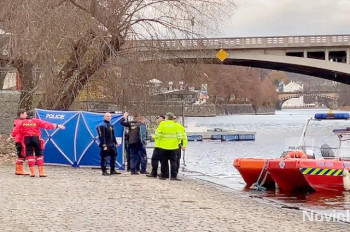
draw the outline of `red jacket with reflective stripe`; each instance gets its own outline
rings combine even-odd
[[[15,142],[22,142],[23,140],[23,135],[20,133],[18,133],[15,137]],[[23,119],[21,118],[16,118],[14,121],[14,128],[20,124],[22,123]]]
[[[13,130],[11,134],[12,137],[16,137],[18,134],[22,134],[23,137],[30,136],[40,136],[40,128],[49,129],[53,129],[57,128],[57,124],[53,124],[49,122],[44,121],[39,119],[33,118],[29,119],[25,119],[20,122]]]

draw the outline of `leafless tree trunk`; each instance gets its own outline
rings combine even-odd
[[[22,80],[23,85],[23,89],[21,91],[21,96],[20,101],[19,108],[28,109],[32,109],[33,107],[33,94],[32,90],[33,90],[35,85],[34,80],[34,73],[33,66],[32,62],[25,60],[13,60],[12,63],[13,65],[17,70]]]
[[[3,86],[6,75],[7,71],[6,73],[6,68],[5,68],[7,63],[9,62],[2,59],[0,59],[0,90]]]
[[[66,63],[60,71],[56,76],[52,86],[51,91],[45,92],[42,98],[38,105],[39,108],[45,108],[49,109],[56,108],[66,109],[73,102],[70,102],[68,106],[65,102],[61,102],[63,98],[71,93],[66,91],[71,89],[66,85],[74,85],[74,83],[69,82],[73,76],[75,72],[80,66],[83,58],[88,49],[96,35],[93,31],[90,31],[84,35],[77,43],[72,50],[72,54],[69,58]]]
[[[56,105],[51,106],[47,107],[50,108],[67,109],[73,102],[75,98],[78,94],[84,87],[90,77],[96,73],[101,67],[104,62],[110,57],[112,48],[115,51],[119,50],[119,41],[117,37],[112,37],[110,44],[105,44],[101,49],[101,53],[96,56],[91,63],[81,70],[72,82],[66,85],[59,97],[56,101]]]
[[[235,7],[232,0],[160,0],[156,1],[140,0],[36,0],[29,1],[14,0],[2,0],[0,4],[0,27],[12,36],[10,60],[14,60],[19,62],[16,66],[21,68],[21,73],[26,89],[23,96],[28,96],[33,92],[34,88],[32,79],[33,75],[33,69],[40,70],[40,78],[50,78],[51,82],[48,89],[40,89],[44,93],[38,106],[42,108],[54,108],[67,109],[85,86],[89,79],[98,74],[106,61],[111,58],[126,59],[119,52],[125,41],[130,41],[140,39],[179,38],[187,38],[200,35],[199,31],[205,33],[219,25],[219,16],[229,15]],[[27,100],[21,100],[26,104]],[[19,60],[23,60],[22,65]]]

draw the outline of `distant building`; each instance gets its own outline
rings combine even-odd
[[[162,85],[163,83],[160,81],[156,79],[151,79],[153,80],[148,81],[149,87],[150,85],[150,91],[148,92],[152,93],[151,98],[153,101],[172,102],[183,102],[186,104],[193,104],[199,101],[200,99],[201,94],[201,90],[197,90],[196,91],[194,87],[190,87],[187,89],[185,89],[184,82],[182,81],[179,82],[179,89],[175,89],[174,86],[174,82],[170,81],[167,88]]]
[[[5,75],[3,86],[1,86],[1,89],[21,90],[22,88],[22,82],[18,72],[14,71],[12,72],[7,72],[6,77]]]
[[[168,101],[166,102],[176,101],[183,102],[187,104],[193,104],[198,101],[199,97],[199,91],[197,90],[186,90],[184,89],[180,90],[177,89],[173,90],[156,94],[151,97],[153,101]]]
[[[298,83],[294,81],[290,81],[288,84],[284,84],[284,82],[280,88],[282,88],[283,92],[303,92],[303,84]],[[302,96],[298,98],[293,98],[288,100],[283,103],[282,108],[291,108],[302,107],[305,105],[304,102],[304,97]]]
[[[154,94],[157,93],[161,92],[161,90],[163,82],[155,78],[152,79],[148,81],[148,86],[150,90],[150,92]]]

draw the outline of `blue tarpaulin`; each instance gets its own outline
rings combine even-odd
[[[38,118],[53,123],[62,124],[66,127],[65,131],[60,129],[50,130],[41,129],[41,135],[45,142],[45,148],[44,152],[45,159],[45,163],[68,165],[75,167],[90,166],[100,166],[100,148],[98,147],[99,141],[96,128],[104,119],[104,114],[100,113],[95,113],[80,111],[60,111],[36,109],[36,117]],[[118,148],[118,154],[116,162],[116,167],[119,169],[124,169],[123,140],[124,127],[120,124],[122,116],[121,114],[112,114],[112,118],[111,123],[114,127],[118,143],[121,145]]]

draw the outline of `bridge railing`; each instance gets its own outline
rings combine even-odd
[[[307,96],[316,97],[316,96],[330,99],[336,100],[339,98],[339,94],[338,92],[330,91],[309,91],[305,92],[301,91],[298,91],[294,92],[279,92],[278,95],[279,100],[282,101],[303,96]]]
[[[123,48],[142,48],[146,49],[151,48],[178,50],[214,49],[235,49],[258,48],[292,47],[302,47],[325,46],[339,46],[350,45],[350,35],[328,35],[324,36],[292,36],[270,37],[223,38],[214,38],[192,39],[183,39],[161,40],[146,40],[128,41]]]
[[[335,91],[329,90],[331,91],[299,91],[283,92],[278,92],[278,94],[316,94],[314,93],[321,94],[338,94],[340,93]]]

